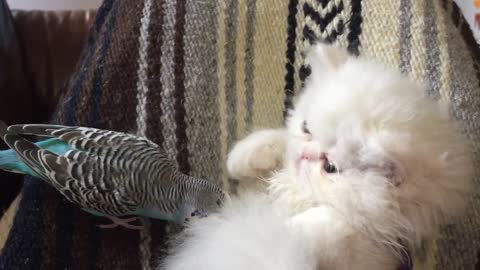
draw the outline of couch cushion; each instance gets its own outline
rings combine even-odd
[[[0,0],[0,119],[8,123],[13,123],[25,121],[30,117],[35,108],[33,100],[30,81],[26,75],[24,63],[21,53],[20,46],[14,27],[13,19],[8,6],[4,0]],[[0,217],[21,189],[23,177],[10,173],[0,171]],[[7,147],[0,139],[0,149],[6,149]]]
[[[32,95],[35,99],[37,104],[36,115],[37,119],[44,120],[49,117],[55,109],[66,83],[74,72],[90,26],[95,18],[95,11],[84,10],[72,11],[62,11],[14,10],[13,15],[16,33],[20,42],[22,52],[24,59],[25,68],[29,76],[32,80]],[[29,119],[27,120],[34,121],[35,119]]]
[[[339,0],[323,1],[289,0],[201,1],[105,0],[92,27],[77,71],[70,81],[52,122],[70,125],[83,125],[129,132],[146,136],[163,146],[183,172],[219,181],[225,188],[235,190],[235,184],[226,179],[224,162],[228,149],[234,141],[255,127],[276,127],[282,125],[284,114],[308,73],[302,66],[302,50],[308,47],[314,39],[321,38],[347,48],[353,53],[366,55],[401,69],[417,80],[427,82],[429,94],[451,104],[452,114],[464,121],[463,129],[473,141],[478,160],[478,135],[479,80],[477,76],[478,55],[476,50],[454,4],[447,0],[392,0]],[[117,230],[101,230],[94,225],[105,221],[86,214],[63,200],[57,193],[43,183],[28,179],[13,227],[0,260],[0,265],[10,269],[17,267],[70,268],[82,269],[94,266],[98,269],[146,269],[157,262],[165,246],[165,236],[173,227],[159,221],[145,221],[146,230],[140,232]],[[472,269],[477,259],[480,218],[471,207],[467,217],[457,225],[447,228],[443,238],[433,243],[426,243],[426,248],[416,256],[415,269]]]

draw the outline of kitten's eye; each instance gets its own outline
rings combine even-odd
[[[338,171],[336,167],[330,160],[327,159],[324,161],[323,168],[325,171],[326,172],[330,174],[333,173],[337,173]]]
[[[307,125],[306,121],[303,121],[302,127],[302,131],[306,134],[311,134],[308,128],[307,129]]]

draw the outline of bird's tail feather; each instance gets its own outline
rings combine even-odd
[[[3,170],[15,173],[19,173],[24,174],[28,171],[32,171],[29,168],[24,165],[22,166],[21,162],[20,162],[15,154],[12,150],[3,150],[5,151],[0,151],[0,169]]]
[[[27,166],[20,161],[17,156],[13,150],[9,149],[9,150],[0,151],[0,169],[11,172],[24,174],[35,175],[35,173]],[[0,136],[11,149],[13,143],[14,145],[15,137],[17,135],[9,134],[8,127],[5,122],[0,120]]]

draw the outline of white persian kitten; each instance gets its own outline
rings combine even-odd
[[[375,63],[349,55],[344,51],[328,45],[319,44],[312,47],[306,59],[313,71],[288,118],[286,128],[256,131],[235,145],[228,158],[227,167],[231,176],[240,180],[243,185],[256,189],[261,178],[266,180],[264,193],[241,194],[217,214],[191,224],[163,265],[168,270],[266,269],[271,270],[370,269],[396,269],[405,249],[416,249],[421,241],[433,238],[440,227],[462,212],[470,190],[473,168],[468,146],[449,117],[447,108],[424,96],[423,89],[395,72]]]

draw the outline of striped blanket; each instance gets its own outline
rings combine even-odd
[[[480,72],[479,67],[480,53],[469,28],[452,0],[224,0],[220,1],[176,0],[105,0],[98,12],[76,72],[66,87],[64,96],[51,122],[69,125],[82,125],[127,132],[146,136],[164,147],[183,172],[217,181],[230,190],[235,190],[235,183],[227,179],[224,162],[228,149],[234,141],[256,127],[277,127],[283,124],[284,114],[308,73],[303,66],[302,51],[318,38],[337,44],[356,54],[366,55],[401,70],[418,81],[426,83],[428,93],[442,102],[449,102],[453,116],[462,120],[464,132],[471,138],[476,161],[480,163]],[[138,232],[121,229],[103,230],[95,226],[107,221],[87,214],[65,201],[51,188],[39,181],[27,179],[13,220],[1,220],[13,224],[0,257],[0,269],[153,269],[164,253],[166,236],[177,228],[160,221],[144,220],[145,230]],[[439,241],[425,243],[424,249],[415,253],[414,269],[475,269],[480,249],[480,215],[477,211],[480,197],[476,196],[465,218],[456,225],[447,227]]]

